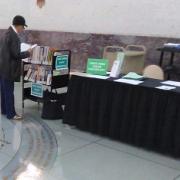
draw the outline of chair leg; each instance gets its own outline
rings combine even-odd
[[[38,111],[40,111],[40,102],[38,100]]]
[[[170,80],[170,73],[168,73],[167,76],[167,80]]]

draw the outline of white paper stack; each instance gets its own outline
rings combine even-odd
[[[107,79],[110,77],[108,76],[92,75],[90,74],[80,72],[72,72],[69,74],[83,77],[93,78],[102,79]]]
[[[166,90],[171,90],[177,88],[172,86],[167,86],[164,85],[156,87],[157,89]]]
[[[180,87],[180,82],[176,81],[172,81],[168,80],[169,81],[165,81],[161,83],[164,84],[172,86]]]
[[[144,82],[142,81],[129,79],[117,79],[119,80],[115,80],[115,82],[119,82],[129,84],[136,85],[138,85]]]

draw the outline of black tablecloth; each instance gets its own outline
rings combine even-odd
[[[166,91],[153,88],[160,85],[160,81],[147,79],[141,85],[133,85],[111,81],[113,79],[105,80],[76,76],[72,76],[69,85],[66,103],[65,113],[63,122],[68,124],[73,125],[82,130],[88,131],[113,138],[121,141],[127,143],[159,152],[175,156],[180,157],[180,87],[172,91]]]

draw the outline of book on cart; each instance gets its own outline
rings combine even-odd
[[[47,66],[37,65],[31,64],[24,78],[24,80],[34,82],[40,83],[46,85],[51,85],[51,80],[52,76],[51,67]]]
[[[39,64],[48,65],[52,65],[52,57],[53,53],[49,47],[47,46],[36,46],[33,50],[33,51],[30,61],[32,62],[30,63]]]
[[[43,97],[41,92],[39,96],[38,95],[38,90],[39,92],[41,86],[39,85],[42,85],[44,90],[48,89],[52,91],[54,89],[58,89],[67,86],[69,81],[70,67],[71,55],[71,51],[69,50],[58,50],[54,48],[52,48],[48,46],[44,46],[34,45],[31,57],[22,62],[22,80],[23,78],[22,83],[23,99],[22,106],[24,109],[24,100],[28,99],[37,102],[42,101],[44,97]],[[23,45],[22,48],[27,48],[32,47],[31,45]],[[35,93],[31,93],[35,91],[33,90],[37,90],[37,92]]]

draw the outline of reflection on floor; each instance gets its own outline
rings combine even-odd
[[[22,123],[15,123],[8,120],[3,116],[1,117],[0,126],[0,171],[1,179],[15,180],[180,180],[180,162],[179,160],[157,154],[114,141],[92,134],[80,131],[63,124],[61,120],[53,121],[46,121],[42,120],[36,104],[27,101],[25,105],[25,121]],[[21,111],[21,103],[20,92],[17,87],[16,100],[18,109]]]
[[[36,171],[38,177],[42,171],[51,168],[56,158],[57,154],[57,148],[58,150],[56,138],[52,130],[41,120],[37,120],[30,115],[26,115],[24,122],[12,122],[1,116],[1,123],[2,125],[0,129],[2,135],[0,139],[1,143],[0,157],[1,165],[0,174],[2,178],[7,177],[5,178],[12,179],[22,179],[25,175],[25,173],[30,172]]]

